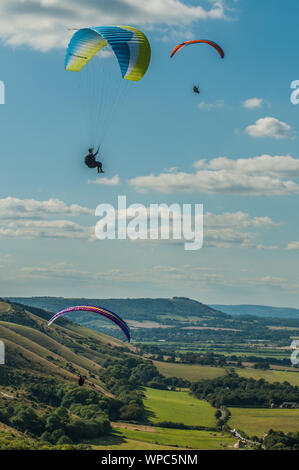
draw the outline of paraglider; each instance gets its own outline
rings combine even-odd
[[[151,52],[149,41],[142,31],[130,26],[96,26],[79,29],[73,35],[68,46],[65,59],[65,71],[78,72],[78,105],[82,99],[82,105],[87,108],[77,114],[83,116],[83,129],[87,124],[87,134],[90,148],[102,145],[110,126],[114,124],[113,118],[129,89],[135,86],[134,84],[143,78],[150,64]]]
[[[96,160],[95,157],[98,155],[99,151],[99,146],[97,150],[94,154],[93,152],[93,148],[88,149],[88,154],[85,158],[85,163],[88,167],[89,168],[97,168],[97,172],[100,173],[104,173],[104,171],[102,169],[102,163]]]
[[[81,377],[83,376],[79,375],[78,380],[78,384],[79,386],[83,386],[85,382],[86,378],[87,377]]]
[[[193,44],[204,43],[208,44],[216,49],[222,59],[224,58],[224,54],[225,55],[223,50],[219,45],[212,41],[208,40],[194,40],[190,41],[184,42],[176,46],[171,53],[170,57],[172,58],[179,50],[188,45]]]
[[[172,59],[177,53],[177,52],[186,46],[192,44],[204,43],[209,45],[213,47],[219,54],[222,59],[223,59],[225,54],[223,50],[219,45],[212,41],[208,40],[194,40],[190,41],[184,42],[176,46],[171,53],[170,56]],[[194,94],[200,94],[199,86],[195,85],[194,84],[193,89]]]
[[[77,311],[87,311],[96,313],[105,317],[109,319],[121,328],[127,338],[129,343],[131,341],[131,337],[129,328],[126,322],[119,316],[115,313],[103,308],[95,306],[74,306],[76,307],[71,307],[63,310],[55,314],[48,322],[48,327],[58,318],[65,315],[65,314]]]

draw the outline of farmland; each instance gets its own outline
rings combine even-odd
[[[245,432],[249,435],[254,435],[261,437],[264,433],[269,431],[269,429],[273,429],[277,431],[282,431],[286,433],[298,431],[299,415],[299,409],[277,409],[247,408],[231,408],[231,417],[229,421],[230,428],[236,428]]]
[[[215,427],[215,419],[214,415],[215,411],[206,401],[198,400],[187,393],[189,392],[176,392],[146,388],[145,393],[146,397],[144,401],[145,407],[147,411],[150,422],[155,423],[168,421],[169,422],[182,423],[191,426]]]

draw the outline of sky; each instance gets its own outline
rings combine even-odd
[[[298,124],[299,106],[291,103],[291,82],[299,79],[298,34],[297,22],[299,7],[297,0],[279,1],[226,0],[220,1],[132,0],[2,0],[0,6],[0,79],[5,85],[5,104],[0,104],[0,296],[126,297],[190,297],[205,303],[235,304],[244,303],[299,307],[299,229],[298,206],[299,184]],[[106,203],[116,207],[120,195],[125,195],[128,204],[203,204],[204,216],[203,248],[196,251],[185,251],[183,243],[161,240],[95,240],[95,226],[99,219],[94,213],[98,204]],[[67,45],[76,28],[108,24],[126,24],[140,28],[150,40],[152,54],[149,70],[139,83],[129,83],[121,79],[115,57],[109,52],[93,59],[83,74],[64,71],[64,58]],[[96,145],[101,138],[101,159],[106,174],[99,178],[95,171],[84,166],[84,155],[91,144]],[[208,45],[194,45],[186,47],[170,60],[170,53],[178,43],[194,39],[210,39],[220,44],[226,54],[223,60]],[[200,96],[192,93],[193,84],[200,86]]]

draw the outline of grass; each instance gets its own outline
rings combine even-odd
[[[213,409],[209,403],[195,398],[188,394],[188,392],[180,392],[159,390],[150,388],[146,388],[144,404],[148,414],[151,423],[163,422],[167,421],[169,422],[182,423],[186,425],[210,427],[215,427],[215,409]]]
[[[110,436],[109,443],[107,443],[107,440],[103,439],[97,443],[98,442],[92,442],[92,450],[107,450],[105,451],[113,450],[170,450],[174,448],[170,446],[160,445],[154,445],[150,442],[140,441],[132,439],[128,439],[123,436],[123,438],[120,443],[119,436],[115,435]]]
[[[160,373],[167,377],[176,377],[185,379],[194,382],[204,379],[211,379],[219,377],[225,374],[225,368],[207,366],[197,365],[189,365],[178,363],[168,363],[164,362],[154,361],[155,366],[156,366]]]
[[[154,445],[178,447],[181,448],[212,450],[221,449],[225,447],[232,446],[236,441],[236,439],[228,435],[219,432],[191,430],[168,429],[156,427],[154,432],[139,431],[137,430],[120,428],[116,429],[119,436],[123,436],[124,438],[129,440],[140,441],[151,444],[152,449]]]
[[[155,361],[154,362],[160,373],[167,377],[171,377],[173,376],[185,379],[194,382],[201,380],[212,379],[225,375],[225,368],[207,366],[197,365],[188,365],[177,363],[170,363]],[[277,382],[282,382],[286,381],[295,386],[295,385],[299,386],[299,372],[294,371],[280,370],[273,369],[264,371],[250,367],[244,368],[236,368],[236,372],[242,377],[249,378],[253,378],[257,380],[264,379],[270,383]]]
[[[263,379],[271,383],[276,382],[281,382],[288,381],[291,385],[295,386],[299,386],[299,372],[291,372],[279,370],[266,370],[266,371],[250,368],[246,368],[242,369],[236,369],[236,372],[242,377],[249,378],[253,378],[257,380]]]
[[[299,430],[299,409],[276,409],[244,408],[231,408],[231,417],[228,423],[230,427],[242,430],[251,436],[255,435],[260,436],[271,429],[278,431],[289,432],[294,432]]]

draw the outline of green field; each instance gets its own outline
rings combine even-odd
[[[201,380],[212,379],[225,375],[225,368],[196,365],[188,365],[177,363],[170,363],[155,361],[154,362],[160,373],[167,377],[173,377],[173,376],[185,379],[194,382]],[[235,368],[236,372],[242,377],[249,378],[253,378],[257,380],[264,379],[270,383],[277,382],[282,382],[286,381],[295,386],[299,386],[299,369],[298,371],[270,370],[262,371],[264,370],[255,369],[251,367],[247,367],[245,368]]]
[[[167,377],[177,377],[185,379],[194,382],[205,379],[211,379],[219,377],[226,374],[224,368],[208,366],[196,365],[191,365],[179,363],[170,363],[155,361],[153,361],[160,373]]]
[[[233,446],[236,442],[236,438],[230,436],[224,433],[210,431],[169,429],[156,427],[154,432],[152,431],[141,431],[133,429],[116,428],[118,437],[122,436],[126,439],[133,441],[141,441],[147,443],[151,443],[151,449],[155,445],[170,446],[182,448],[186,448],[210,450],[222,449],[226,447]]]
[[[166,421],[171,422],[182,423],[186,425],[210,427],[215,427],[215,409],[212,408],[210,404],[205,401],[199,400],[189,395],[188,392],[179,392],[159,390],[150,388],[146,388],[146,397],[144,402],[148,415],[149,420],[153,423],[162,422]]]
[[[231,428],[235,428],[239,430],[243,430],[247,434],[251,436],[255,435],[260,436],[271,429],[278,431],[291,432],[299,431],[299,409],[268,409],[252,408],[254,409],[246,408],[231,408],[231,417],[228,423]]]
[[[236,369],[236,372],[242,377],[249,378],[253,378],[257,380],[263,379],[271,383],[276,382],[282,382],[286,381],[295,386],[299,386],[299,372],[292,372],[277,370],[267,370],[265,371],[252,368],[246,368],[242,369]]]
[[[92,442],[92,450],[103,450],[107,451],[112,450],[170,450],[174,447],[165,445],[154,444],[150,441],[134,439],[127,438],[125,433],[116,431],[108,437],[106,436]]]

